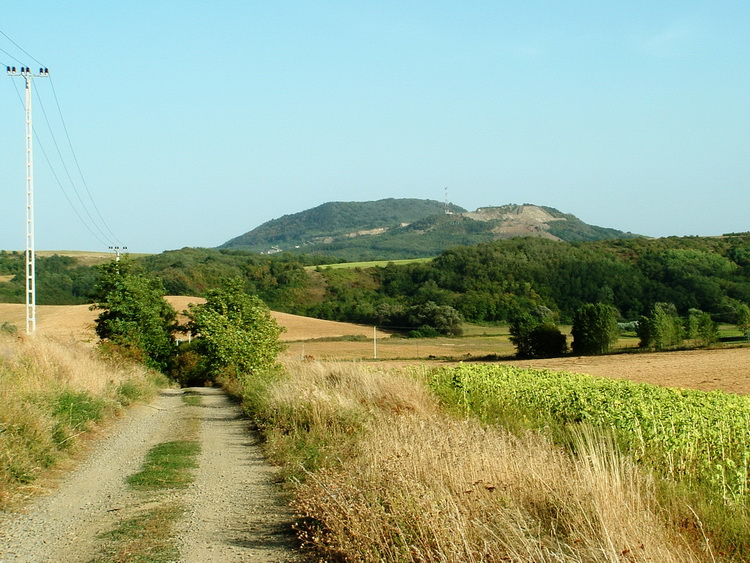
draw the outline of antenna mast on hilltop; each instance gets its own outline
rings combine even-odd
[[[449,207],[448,192],[448,187],[445,187],[445,206],[444,211],[446,215],[452,215],[452,210],[451,212]]]
[[[20,67],[20,72],[14,67],[7,67],[8,76],[22,76],[25,80],[26,146],[26,275],[26,333],[30,335],[36,333],[36,305],[35,282],[35,258],[33,170],[32,137],[33,135],[31,105],[31,89],[32,78],[49,76],[48,68],[40,68],[38,74],[33,74],[29,67]]]

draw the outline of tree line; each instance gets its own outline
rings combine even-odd
[[[557,322],[571,324],[577,311],[588,302],[614,306],[619,321],[636,321],[650,314],[656,303],[671,303],[679,316],[687,318],[691,309],[707,314],[715,322],[735,323],[743,305],[750,303],[750,233],[714,237],[673,237],[658,239],[632,239],[569,243],[532,238],[518,238],[449,249],[430,261],[365,268],[328,268],[330,257],[286,254],[263,256],[245,251],[187,248],[134,259],[147,275],[160,278],[167,295],[201,295],[227,278],[239,278],[244,292],[257,296],[275,310],[327,319],[372,324],[424,335],[431,331],[452,335],[462,320],[479,323],[508,323],[521,315],[546,308]],[[38,260],[38,303],[46,304],[91,302],[97,272],[66,257],[51,257]],[[12,280],[0,282],[0,300],[21,302],[23,298],[23,253],[0,253],[0,275]]]

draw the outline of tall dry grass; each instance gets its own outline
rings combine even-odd
[[[515,436],[496,428],[484,427],[472,419],[458,420],[443,413],[419,381],[399,373],[372,370],[355,365],[287,364],[287,376],[267,387],[260,417],[275,456],[298,468],[289,472],[299,478],[295,504],[301,517],[301,537],[326,560],[367,561],[582,561],[642,561],[681,562],[710,560],[709,556],[688,545],[662,519],[654,498],[654,484],[629,462],[618,455],[610,437],[585,430],[579,434],[575,457],[550,443],[543,435],[532,433]]]
[[[0,507],[4,506],[13,490],[33,482],[43,469],[52,465],[75,446],[78,437],[91,429],[92,424],[114,414],[125,405],[154,393],[158,386],[165,383],[163,377],[134,364],[118,360],[106,360],[98,357],[95,350],[79,344],[40,337],[20,337],[0,333]]]

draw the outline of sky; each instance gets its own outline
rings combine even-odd
[[[423,198],[450,202],[468,209],[522,202],[550,206],[595,225],[653,236],[713,235],[750,230],[750,3],[745,1],[637,0],[627,2],[571,1],[449,1],[133,0],[126,2],[28,0],[3,4],[0,20],[0,65],[47,67],[51,76],[32,79],[36,248],[42,250],[106,250],[110,246],[126,246],[132,252],[156,252],[188,246],[215,247],[272,219],[332,201],[370,201],[385,198]],[[25,125],[23,77],[1,76],[0,89],[0,250],[25,248]]]

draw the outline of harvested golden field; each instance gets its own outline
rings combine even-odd
[[[373,339],[373,327],[315,319],[274,312],[277,322],[287,330],[281,336],[287,344],[285,355],[291,358],[312,358],[323,360],[377,361],[378,365],[395,366],[428,362],[443,364],[489,356],[510,357],[514,350],[502,329],[473,330],[469,336],[462,338],[410,339],[391,338],[389,333],[377,330],[377,343]],[[655,353],[635,353],[604,356],[565,357],[542,360],[504,360],[500,362],[522,366],[583,373],[669,386],[708,390],[720,389],[741,394],[750,394],[750,348],[726,348],[722,349]],[[89,342],[95,342],[93,324],[98,312],[90,310],[88,305],[70,306],[37,306],[37,330],[38,334]],[[21,332],[25,329],[25,305],[0,303],[0,324],[7,322],[17,326]],[[179,313],[187,308],[189,303],[202,302],[201,298],[170,295],[168,299]],[[336,340],[345,337],[353,340]]]
[[[41,306],[37,305],[37,334],[65,339],[72,338],[77,341],[87,342],[95,340],[94,321],[98,313],[89,309],[89,305],[57,306]],[[0,303],[0,324],[6,322],[17,327],[20,332],[24,332],[26,325],[26,309],[24,304],[16,304]]]
[[[67,337],[72,336],[77,340],[87,341],[95,338],[94,329],[94,321],[98,315],[97,311],[90,310],[89,305],[61,306],[37,305],[37,332],[43,335],[59,337]],[[309,318],[277,312],[272,312],[278,323],[286,329],[281,338],[285,341],[300,341],[321,338],[336,338],[346,336],[365,336],[372,339],[373,327]],[[25,304],[16,304],[0,303],[0,324],[7,322],[18,327],[21,331],[25,330]],[[180,314],[192,303],[201,303],[206,300],[199,297],[177,296],[165,297]],[[336,342],[334,348],[342,343]],[[183,316],[179,320],[185,320]],[[382,332],[379,337],[383,338]]]

